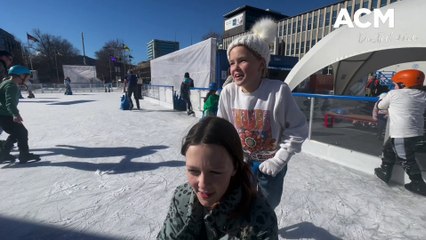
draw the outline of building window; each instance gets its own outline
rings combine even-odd
[[[386,5],[387,5],[387,0],[381,0],[380,7],[382,7]]]
[[[360,10],[360,4],[358,3],[356,3],[354,8],[354,12],[356,12],[359,8]]]
[[[308,19],[307,29],[310,30],[312,29],[312,16],[310,15]]]
[[[378,0],[372,0],[372,1],[371,5],[370,10],[374,10],[372,9],[377,8]]]
[[[364,0],[362,4],[362,8],[369,8],[369,5],[368,7],[369,3],[369,0]]]
[[[299,20],[297,22],[297,33],[300,32],[301,32],[301,21],[299,16]]]
[[[283,28],[283,36],[287,35],[287,23],[288,22],[284,23]]]
[[[346,8],[348,12],[351,17],[353,16],[352,13],[352,3],[348,3],[348,4],[347,8]]]
[[[323,29],[325,28],[320,27],[322,28],[318,28],[318,38],[322,37],[323,35]]]
[[[332,24],[334,24],[337,18],[337,10],[333,10],[332,15]]]
[[[292,34],[295,34],[296,32],[296,23],[294,19],[293,18],[292,25]]]
[[[318,26],[318,14],[315,14],[314,17],[313,27],[315,30]]]
[[[280,36],[284,36],[282,34],[283,30],[282,32],[283,26],[284,25],[280,24],[278,26],[278,34],[279,38]]]
[[[327,12],[325,16],[325,26],[329,26],[330,24],[330,12]]]
[[[304,16],[303,20],[303,24],[302,31],[306,31],[307,29],[307,16]]]
[[[309,38],[311,39],[315,39],[317,36],[318,29],[314,29],[310,32],[312,32],[310,36],[313,36]]]

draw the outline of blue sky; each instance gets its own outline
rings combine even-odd
[[[243,5],[248,5],[263,9],[268,9],[291,16],[340,1],[341,0],[216,0],[212,1],[198,0],[93,0],[21,0],[17,1],[11,0],[2,6],[8,8],[0,14],[0,27],[7,31],[23,42],[27,41],[26,34],[37,28],[42,32],[61,37],[71,42],[82,53],[81,33],[84,32],[86,56],[95,57],[94,53],[103,47],[106,42],[117,39],[124,41],[129,47],[135,63],[147,59],[147,44],[151,39],[171,40],[180,42],[180,49],[201,41],[202,36],[210,32],[222,33],[224,21],[223,15]]]

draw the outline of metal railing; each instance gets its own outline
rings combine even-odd
[[[105,83],[107,84],[101,83],[71,83],[71,88],[73,92],[99,92],[108,91],[108,89],[112,89],[110,90],[117,89],[122,90],[123,86],[121,83]],[[56,93],[65,92],[65,86],[64,84],[52,83],[39,83],[35,84],[31,84],[30,87],[34,93]],[[27,88],[23,88],[24,91]]]

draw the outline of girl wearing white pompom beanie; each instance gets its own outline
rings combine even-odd
[[[283,184],[288,162],[294,153],[300,152],[302,144],[308,134],[306,118],[300,110],[292,96],[288,85],[279,80],[272,80],[264,78],[270,59],[269,44],[274,41],[277,31],[277,24],[272,19],[261,19],[253,25],[251,32],[247,35],[238,37],[228,46],[227,55],[230,66],[230,70],[233,82],[225,86],[221,93],[219,103],[218,116],[226,119],[232,123],[238,131],[243,147],[246,162],[251,165],[261,191],[274,209],[280,202],[283,189]]]

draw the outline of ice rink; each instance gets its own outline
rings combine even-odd
[[[35,99],[22,99],[18,106],[29,133],[29,144],[32,151],[42,156],[41,162],[10,166],[0,163],[0,239],[155,239],[166,215],[174,188],[186,181],[184,157],[179,154],[181,140],[186,132],[199,119],[162,107],[151,99],[141,100],[142,110],[122,111],[119,107],[121,93],[117,92],[77,93],[67,97],[63,93],[37,94]],[[425,198],[406,191],[402,185],[388,186],[375,177],[327,161],[312,155],[301,153],[291,159],[285,181],[284,192],[280,206],[276,209],[280,239],[426,239],[426,209]],[[8,134],[2,133],[0,138],[5,139]],[[18,154],[15,148],[14,155]]]

